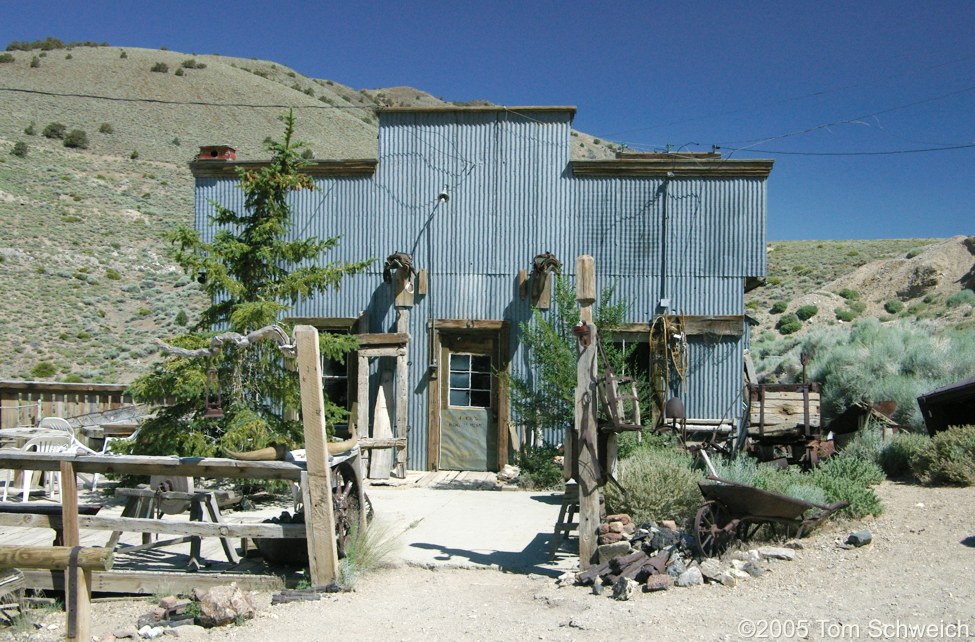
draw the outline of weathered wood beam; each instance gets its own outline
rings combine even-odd
[[[63,546],[56,547],[0,545],[0,568],[44,569],[57,570],[64,570],[68,568],[72,551],[71,547]],[[78,556],[78,568],[89,569],[110,570],[114,560],[114,553],[111,549],[94,547],[85,547],[80,550]]]
[[[0,451],[0,469],[59,471],[61,461],[70,461],[77,473],[110,473],[128,475],[158,475],[196,477],[298,480],[305,465],[301,463],[270,461],[253,462],[219,458],[88,455],[25,453],[12,451]]]
[[[310,577],[313,586],[324,586],[338,578],[338,560],[336,544],[330,469],[328,461],[321,363],[318,331],[312,326],[303,325],[295,328],[302,416],[307,463],[307,473],[301,478],[302,483]]]
[[[149,595],[158,594],[161,587],[165,587],[167,591],[178,593],[191,593],[196,586],[205,589],[235,583],[243,590],[275,591],[284,588],[284,578],[271,575],[255,575],[236,573],[202,573],[133,571],[93,571],[91,590],[98,593],[116,593]],[[23,569],[26,585],[34,589],[64,591],[63,572],[37,569]]]

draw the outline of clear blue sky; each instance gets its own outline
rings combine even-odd
[[[769,185],[769,239],[844,239],[938,237],[975,232],[975,1],[737,2],[458,1],[340,2],[313,1],[157,2],[34,0],[0,3],[0,44],[53,36],[66,40],[106,41],[112,45],[253,57],[279,62],[312,77],[330,79],[361,89],[408,84],[449,100],[485,99],[505,105],[577,105],[575,128],[638,150],[710,150],[713,144],[737,158],[775,158]],[[958,149],[912,153],[885,153],[962,146]]]

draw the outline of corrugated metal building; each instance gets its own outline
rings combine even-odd
[[[340,247],[322,258],[326,261],[377,258],[374,271],[344,281],[341,290],[296,305],[291,318],[329,329],[368,333],[409,332],[406,361],[404,423],[408,424],[407,468],[414,469],[496,469],[508,461],[513,440],[523,437],[511,420],[507,392],[492,373],[496,368],[526,375],[519,325],[532,317],[532,296],[523,296],[518,275],[540,254],[551,251],[571,274],[577,256],[590,253],[596,260],[598,286],[615,285],[618,298],[631,304],[627,338],[643,338],[657,314],[687,315],[688,371],[682,386],[672,391],[684,400],[687,416],[704,420],[740,416],[744,348],[748,340],[743,301],[745,278],[765,275],[766,185],[772,161],[726,160],[715,154],[622,154],[615,160],[577,161],[570,160],[572,107],[443,107],[381,110],[377,159],[319,162],[309,168],[319,189],[294,195],[295,236],[342,237]],[[202,159],[191,164],[196,180],[196,225],[208,237],[212,202],[239,209],[244,201],[233,171],[241,162]],[[355,384],[356,364],[369,364],[369,408],[373,408],[384,372],[393,371],[392,358],[357,360],[348,371],[326,363],[333,393],[344,386],[349,399],[364,395]],[[412,307],[396,309],[394,287],[382,280],[383,259],[395,252],[409,253],[420,276],[415,280]]]

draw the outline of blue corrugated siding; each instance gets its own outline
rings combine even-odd
[[[598,286],[615,285],[617,298],[630,303],[629,322],[649,323],[658,312],[659,299],[670,298],[672,312],[695,315],[742,315],[744,277],[765,274],[766,180],[749,178],[658,179],[573,177],[569,164],[569,113],[533,112],[529,115],[501,112],[384,113],[381,118],[378,169],[372,178],[316,178],[317,190],[294,194],[294,238],[341,236],[340,246],[321,258],[323,262],[377,259],[369,272],[344,280],[340,290],[296,304],[293,316],[356,318],[366,311],[371,332],[392,332],[396,322],[391,289],[381,281],[382,260],[395,251],[412,253],[416,267],[429,271],[429,295],[417,298],[410,320],[409,468],[427,469],[427,367],[430,361],[428,325],[432,319],[508,320],[511,327],[511,365],[516,375],[528,374],[518,326],[532,317],[527,301],[518,296],[517,274],[540,252],[552,251],[572,274],[576,255],[591,254],[596,258]],[[745,339],[731,338],[708,342],[694,337],[689,344],[689,371],[682,394],[690,417],[720,418],[736,400],[741,386],[741,354]],[[244,203],[235,179],[197,179],[196,224],[207,240],[213,235],[206,220],[215,201],[236,210]],[[440,203],[437,196],[446,185],[450,199]]]

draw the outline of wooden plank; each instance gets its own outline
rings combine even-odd
[[[396,475],[401,478],[405,478],[407,462],[407,452],[405,448],[405,441],[407,437],[408,423],[409,377],[408,354],[396,357],[395,384],[395,415],[394,436],[404,440],[404,446],[396,452]],[[408,309],[400,310],[400,315],[397,321],[397,330],[408,334],[410,313]]]
[[[373,358],[387,357],[396,358],[407,355],[406,354],[405,348],[399,346],[395,347],[366,347],[360,346],[358,353],[360,357]]]
[[[370,435],[369,426],[369,363],[368,358],[360,352],[357,359],[357,390],[356,403],[355,407],[357,412],[355,419],[358,432],[366,436]]]
[[[766,391],[765,394],[766,404],[773,400],[788,401],[802,401],[804,397],[802,391]],[[809,392],[809,398],[812,403],[814,401],[819,402],[821,397],[819,393]]]
[[[399,332],[395,333],[368,333],[353,335],[358,342],[360,347],[385,346],[404,346],[409,343],[410,335],[404,332]]]
[[[406,438],[391,437],[389,438],[373,438],[359,437],[358,444],[362,449],[385,448],[396,448],[401,449],[407,447],[407,442]]]
[[[230,538],[242,537],[271,539],[280,538],[305,538],[305,526],[301,524],[290,524],[256,523],[252,524],[179,521],[158,519],[121,517],[79,516],[79,526],[83,529],[181,535],[188,536]],[[57,516],[35,516],[18,525],[12,517],[26,517],[22,515],[0,515],[0,525],[42,527],[56,527],[60,521]],[[50,521],[46,524],[44,518]]]
[[[217,586],[224,586],[234,582],[244,591],[277,591],[285,588],[284,579],[273,575],[266,575],[231,573],[202,573],[133,571],[93,571],[91,590],[98,593],[113,593],[155,595],[161,593],[191,593],[196,586],[204,590]],[[26,584],[29,588],[50,591],[64,591],[63,573],[55,571],[23,569]]]
[[[436,319],[436,325],[438,329],[459,330],[467,329],[478,330],[500,330],[506,322],[502,320],[479,320],[457,319]]]
[[[311,326],[303,325],[295,329],[303,427],[307,462],[307,475],[301,482],[306,495],[304,505],[310,576],[313,586],[323,586],[335,580],[338,575],[338,561],[335,538],[335,528],[330,471],[326,444],[327,438],[324,416],[324,404],[318,330]]]
[[[586,346],[581,340],[578,345],[577,380],[575,394],[575,430],[578,473],[576,479],[579,485],[579,535],[580,567],[583,571],[588,568],[596,551],[596,533],[599,523],[599,480],[597,442],[597,391],[596,387],[597,365],[596,329],[593,323],[591,307],[596,298],[595,266],[593,257],[584,255],[577,258],[576,265],[577,290],[575,295],[580,307],[580,318],[589,330],[590,340]]]
[[[63,570],[68,568],[72,547],[66,546],[42,546],[36,547],[26,546],[0,545],[0,568],[44,569],[55,570]],[[114,557],[114,552],[108,548],[86,547],[79,550],[78,561],[79,568],[107,570],[111,568]]]
[[[801,392],[802,384],[752,384],[750,388],[753,400],[761,389],[765,394],[781,392]],[[816,394],[820,393],[820,387],[818,383],[814,382],[809,384],[810,392]]]
[[[18,470],[26,469],[49,471],[59,471],[61,461],[70,461],[77,473],[112,473],[126,475],[152,475],[196,477],[298,480],[305,465],[301,463],[270,461],[251,462],[231,459],[213,458],[93,455],[26,453],[15,451],[0,451],[0,469],[8,468]]]

